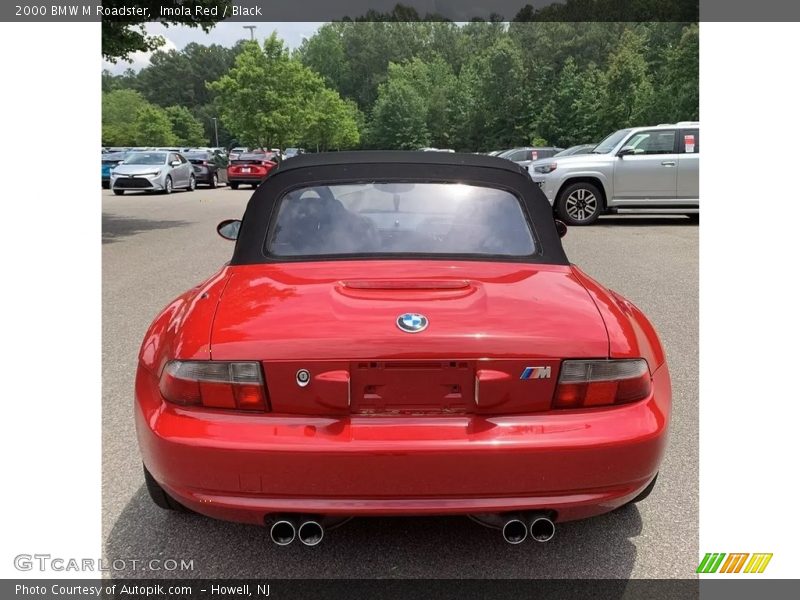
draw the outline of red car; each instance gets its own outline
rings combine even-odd
[[[646,497],[653,488],[667,440],[672,390],[664,352],[651,323],[632,303],[598,283],[568,261],[559,238],[567,228],[554,220],[548,201],[523,168],[503,159],[474,155],[401,151],[302,155],[284,163],[252,197],[241,220],[220,223],[218,233],[236,242],[231,261],[206,281],[174,300],[155,318],[142,343],[136,380],[136,423],[148,490],[158,506],[269,527],[274,542],[318,544],[327,529],[350,517],[374,515],[466,515],[501,530],[508,543],[551,539],[557,522],[592,517]]]
[[[278,161],[277,155],[273,152],[259,151],[251,151],[253,152],[243,153],[231,160],[227,170],[227,177],[229,184],[232,189],[238,189],[240,184],[249,184],[255,188],[262,182],[277,165]]]

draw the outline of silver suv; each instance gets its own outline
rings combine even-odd
[[[609,135],[588,154],[536,161],[529,166],[529,173],[545,194],[559,217],[569,224],[579,225],[592,224],[602,213],[614,213],[620,210],[655,213],[686,214],[694,218],[699,214],[699,122],[680,122],[671,124],[623,129]]]

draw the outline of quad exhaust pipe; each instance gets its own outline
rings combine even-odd
[[[511,545],[522,544],[529,536],[536,542],[543,543],[551,541],[555,534],[555,524],[548,513],[532,513],[531,514],[507,516],[497,515],[481,515],[479,519],[475,516],[471,517],[482,525],[500,529],[504,540]],[[288,546],[297,538],[304,546],[315,546],[321,543],[325,529],[322,523],[314,518],[282,516],[273,521],[269,530],[271,540],[278,546]]]
[[[518,518],[510,518],[502,525],[502,534],[505,541],[510,544],[514,545],[522,543],[527,538],[528,532],[528,528],[525,522]]]
[[[322,541],[324,534],[323,526],[319,522],[312,520],[307,520],[302,523],[298,529],[298,538],[305,546],[315,546]]]
[[[276,545],[283,546],[287,546],[293,542],[296,538],[303,544],[307,546],[316,546],[321,542],[324,536],[324,528],[320,522],[313,519],[305,518],[301,520],[289,517],[280,517],[272,523],[269,530],[271,539]]]
[[[542,543],[550,541],[555,536],[555,524],[548,516],[542,515],[536,515],[531,518],[529,527],[531,538],[538,542]]]
[[[472,519],[486,526],[500,529],[504,539],[507,543],[515,545],[523,542],[529,537],[537,542],[544,543],[552,540],[555,534],[555,524],[550,515],[546,513],[529,513],[531,514],[505,516],[499,515],[494,516],[484,515],[480,518]]]
[[[282,518],[275,521],[270,528],[270,535],[271,539],[276,545],[283,546],[287,546],[293,542],[297,533],[295,524],[292,519]]]

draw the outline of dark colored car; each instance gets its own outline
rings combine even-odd
[[[110,173],[112,168],[124,161],[129,152],[107,152],[102,154],[101,163],[101,184],[103,189],[108,189],[110,186]]]
[[[212,188],[216,188],[220,182],[227,183],[228,179],[227,175],[228,159],[220,153],[207,151],[197,151],[183,154],[187,160],[192,164],[196,180],[198,184],[205,184]]]
[[[264,151],[254,151],[241,154],[235,159],[231,160],[227,170],[227,175],[229,184],[232,189],[237,190],[240,184],[250,184],[255,188],[266,178],[271,171],[278,166],[279,159],[275,153]]]

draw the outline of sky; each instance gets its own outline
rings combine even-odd
[[[250,32],[242,27],[249,23],[235,22],[224,22],[218,24],[206,34],[202,29],[183,26],[174,26],[166,27],[159,23],[149,23],[145,26],[148,34],[164,36],[165,43],[160,50],[181,49],[192,42],[209,45],[214,43],[229,47],[234,45],[238,40],[250,38]],[[275,31],[290,49],[297,48],[305,38],[311,37],[323,23],[317,22],[256,22],[255,39],[262,40]],[[134,53],[132,63],[119,61],[115,64],[103,60],[102,68],[110,71],[115,74],[120,74],[130,67],[137,71],[149,64],[150,53]]]

